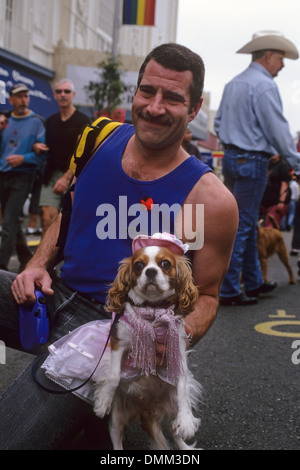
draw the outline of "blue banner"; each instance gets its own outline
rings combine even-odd
[[[0,103],[0,111],[10,111],[12,108],[9,102],[9,91],[12,86],[17,83],[23,83],[29,88],[30,100],[29,108],[46,119],[49,115],[56,113],[59,109],[57,103],[54,98],[52,89],[48,80],[35,74],[31,73],[28,71],[23,70],[16,65],[15,66],[6,64],[0,61],[0,83],[2,92],[6,96],[1,96]]]

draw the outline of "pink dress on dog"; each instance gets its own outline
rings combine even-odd
[[[173,308],[161,309],[150,307],[138,307],[130,306],[131,312],[124,311],[119,321],[133,333],[133,341],[131,350],[128,355],[123,359],[121,380],[131,380],[143,374],[147,376],[156,375],[170,384],[175,385],[181,368],[178,329],[181,322],[175,315]],[[93,321],[79,327],[49,346],[50,354],[42,366],[48,378],[65,388],[70,390],[77,387],[92,375],[91,379],[82,387],[73,393],[89,403],[93,403],[93,386],[101,377],[101,381],[109,376],[111,348],[109,342],[98,367],[97,365],[105,346],[112,322],[107,320]],[[156,341],[168,345],[168,353],[166,359],[166,366],[157,366],[155,346]],[[133,319],[132,310],[135,314]]]

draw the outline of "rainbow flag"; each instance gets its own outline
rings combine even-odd
[[[123,24],[132,25],[136,25],[153,26],[155,23],[155,6],[156,0],[124,0],[123,5]]]

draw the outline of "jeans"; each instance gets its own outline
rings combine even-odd
[[[296,201],[291,199],[288,206],[288,210],[282,222],[281,227],[282,230],[287,230],[285,229],[289,228],[293,227],[294,223],[295,216],[296,210]]]
[[[15,246],[21,263],[26,263],[30,257],[31,253],[27,246],[26,238],[22,232],[19,219],[22,213],[23,207],[27,197],[31,189],[35,173],[1,172],[0,175],[0,200],[2,212],[2,230],[0,252],[0,267],[6,270]]]
[[[31,365],[17,377],[0,398],[0,450],[39,450],[68,449],[74,438],[86,427],[96,441],[94,449],[111,449],[111,444],[106,421],[96,417],[90,405],[72,394],[56,395],[43,390],[32,380]],[[50,324],[50,334],[49,343],[54,341],[82,324],[95,320],[109,317],[103,305],[83,297],[67,288],[59,279],[52,284],[55,294],[47,299],[47,307]],[[19,309],[9,289],[16,274],[0,270],[0,338],[7,347],[22,349],[19,339]],[[51,389],[55,388],[55,384],[44,377],[39,371],[38,379],[45,385]],[[43,352],[46,346],[42,346],[38,352]]]
[[[257,152],[250,153],[239,153],[239,151],[234,149],[229,149],[224,152],[223,163],[223,173],[226,185],[235,197],[238,205],[239,215],[239,226],[234,244],[229,267],[222,284],[221,289],[220,296],[225,298],[237,296],[241,294],[240,282],[241,274],[243,279],[245,290],[250,291],[259,287],[263,282],[258,256],[257,245],[257,228],[259,209],[266,185],[267,181],[268,157]]]

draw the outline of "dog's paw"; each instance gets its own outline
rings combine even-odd
[[[199,418],[194,417],[191,412],[188,412],[183,415],[178,415],[171,425],[171,428],[174,435],[186,440],[193,438],[200,425],[201,421]]]
[[[192,451],[200,451],[204,449],[202,448],[196,447],[196,442],[195,442],[190,445],[187,444],[182,438],[175,436],[173,436],[175,442],[179,450]]]
[[[94,411],[97,417],[102,418],[106,415],[110,413],[111,409],[111,403],[105,403],[98,401],[94,404]]]

